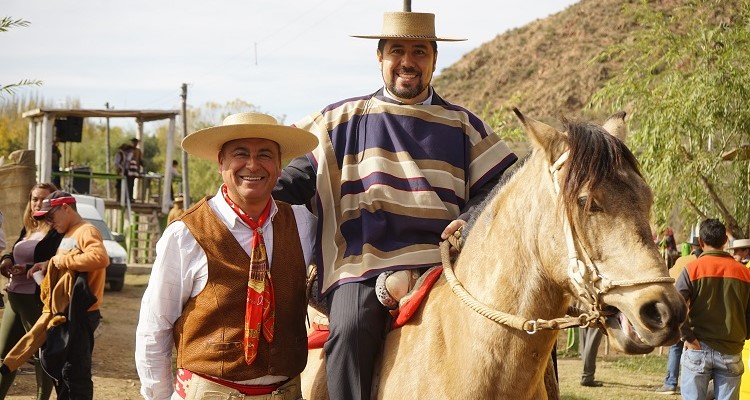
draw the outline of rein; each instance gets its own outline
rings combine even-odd
[[[540,319],[532,320],[493,309],[477,300],[467,291],[455,276],[450,258],[450,248],[451,244],[460,251],[463,240],[459,230],[440,244],[441,255],[444,275],[454,294],[471,309],[494,322],[533,334],[540,330],[556,330],[579,326],[594,327],[599,323],[603,323],[607,313],[603,312],[600,296],[617,287],[634,286],[656,283],[674,283],[674,279],[670,277],[664,277],[624,280],[610,280],[602,275],[581,244],[580,240],[574,235],[568,214],[563,219],[563,228],[568,255],[568,263],[567,272],[571,283],[579,299],[591,309],[587,312],[582,312],[577,316],[567,316],[548,320]],[[554,183],[555,193],[558,197],[561,193],[558,175],[569,156],[569,151],[565,151],[549,169]],[[579,247],[583,253],[584,261],[579,256]]]

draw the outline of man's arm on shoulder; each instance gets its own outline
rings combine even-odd
[[[292,160],[282,171],[272,194],[275,199],[291,204],[304,204],[308,203],[315,193],[316,187],[316,175],[311,163],[305,155]]]
[[[310,212],[305,206],[299,205],[292,205],[292,207],[295,217],[301,244],[306,265],[311,265],[316,240],[317,224],[317,217]]]
[[[196,280],[207,278],[203,276],[196,276],[196,271],[189,269],[190,265],[205,262],[205,254],[181,221],[175,221],[166,228],[156,247],[157,252],[148,286],[142,299],[136,334],[135,358],[137,371],[141,382],[141,395],[146,399],[168,400],[173,392],[172,349],[174,345],[173,332],[174,323],[181,316],[184,305],[194,293]]]
[[[101,235],[97,228],[89,224],[80,228],[76,242],[78,248],[80,252],[72,252],[65,254],[60,254],[53,257],[54,264],[59,268],[64,269],[68,269],[81,272],[87,272],[106,268],[109,264],[109,258],[106,252]]]

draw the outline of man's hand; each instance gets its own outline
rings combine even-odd
[[[32,279],[33,279],[33,274],[37,271],[42,271],[43,275],[46,275],[47,269],[47,262],[38,262],[40,263],[35,263],[32,268],[30,268],[27,272],[27,278]]]
[[[700,343],[697,339],[696,339],[691,342],[687,341],[684,342],[684,347],[685,349],[694,350],[700,350],[702,349]]]
[[[444,230],[441,235],[441,240],[445,240],[460,228],[466,225],[466,221],[465,221],[458,219],[453,221],[448,224],[448,225]]]

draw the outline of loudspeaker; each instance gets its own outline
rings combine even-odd
[[[55,120],[56,136],[58,142],[82,142],[82,135],[83,117],[60,117]]]

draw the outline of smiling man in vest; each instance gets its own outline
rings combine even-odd
[[[209,395],[216,399],[297,399],[301,397],[299,375],[305,366],[307,357],[305,279],[314,244],[316,219],[304,206],[293,206],[272,200],[271,192],[280,174],[282,160],[299,156],[313,150],[318,140],[307,131],[278,124],[272,116],[256,113],[244,113],[228,116],[221,126],[204,129],[187,136],[182,143],[184,150],[193,156],[217,162],[223,182],[215,196],[203,199],[168,226],[157,244],[157,253],[148,287],[144,294],[136,336],[136,364],[142,386],[141,393],[146,399],[199,399]],[[172,346],[176,348],[177,378],[172,373]]]

